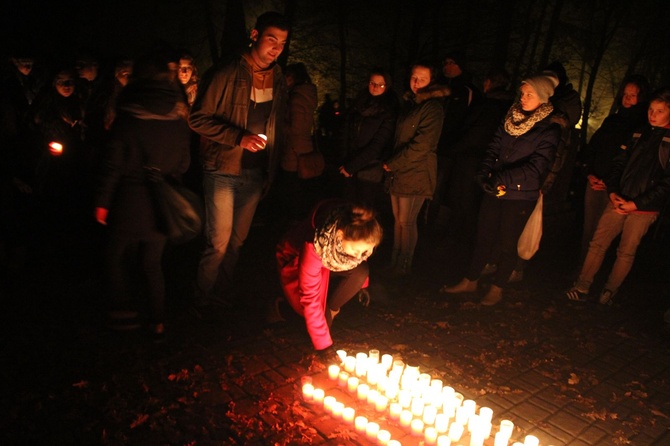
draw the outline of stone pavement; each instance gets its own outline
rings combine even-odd
[[[110,333],[101,326],[97,301],[101,279],[94,263],[74,260],[51,264],[31,280],[25,277],[11,291],[10,313],[4,316],[4,355],[10,367],[3,367],[2,381],[9,385],[3,393],[0,444],[256,444],[373,444],[351,427],[300,399],[300,381],[302,375],[327,384],[324,364],[315,359],[302,320],[285,311],[286,323],[266,325],[266,306],[279,292],[274,270],[273,243],[281,229],[273,225],[254,226],[240,263],[238,302],[233,308],[203,314],[190,311],[188,293],[197,257],[197,246],[177,246],[166,253],[170,316],[168,342],[157,347],[138,334]],[[353,301],[343,307],[332,328],[336,347],[355,353],[374,349],[400,357],[493,412],[494,433],[501,419],[511,419],[516,427],[512,438],[521,442],[526,434],[538,436],[541,445],[670,445],[670,337],[662,316],[670,297],[667,246],[646,242],[615,308],[567,301],[562,294],[574,275],[577,237],[568,233],[544,240],[542,249],[526,268],[524,280],[506,290],[503,302],[491,308],[478,306],[476,295],[447,296],[437,293],[442,284],[457,282],[466,264],[466,252],[439,234],[422,228],[413,274],[404,278],[383,274],[390,236],[372,258],[371,306],[365,308]],[[378,417],[404,445],[419,445],[421,441]],[[333,388],[346,400],[346,392]],[[137,412],[148,415],[137,421]],[[603,280],[599,275],[594,292]],[[92,389],[103,389],[102,397]]]

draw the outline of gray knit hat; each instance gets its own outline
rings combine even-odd
[[[558,78],[552,74],[545,72],[531,76],[523,80],[521,84],[528,84],[535,90],[541,103],[545,103],[549,102],[549,98],[554,94],[554,90],[558,85]]]

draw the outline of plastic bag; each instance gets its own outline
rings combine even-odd
[[[525,260],[532,258],[539,248],[540,243],[542,236],[542,225],[543,195],[540,194],[535,207],[529,218],[521,235],[518,240],[517,249],[519,257]]]

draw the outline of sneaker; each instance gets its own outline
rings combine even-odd
[[[497,264],[491,264],[487,263],[482,270],[481,273],[482,276],[490,275],[494,274],[497,270]]]
[[[514,283],[522,281],[524,276],[524,272],[523,270],[517,271],[518,270],[513,270],[508,280],[508,283]]]
[[[566,296],[569,300],[573,301],[582,302],[587,302],[588,300],[588,293],[573,287],[568,291],[566,292]]]
[[[611,305],[615,302],[613,302],[613,298],[616,293],[614,291],[607,289],[603,289],[599,297],[599,303],[603,305]]]

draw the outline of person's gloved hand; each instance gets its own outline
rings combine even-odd
[[[357,293],[358,300],[361,305],[365,307],[368,307],[370,303],[370,294],[367,288],[362,288],[364,289],[359,290],[358,295]]]
[[[342,362],[342,360],[338,354],[336,348],[332,345],[322,350],[318,350],[316,353],[316,357],[323,363],[327,365],[335,364],[336,365],[340,365]]]
[[[496,195],[498,191],[495,188],[487,175],[480,174],[475,176],[475,181],[485,193],[492,195]]]

